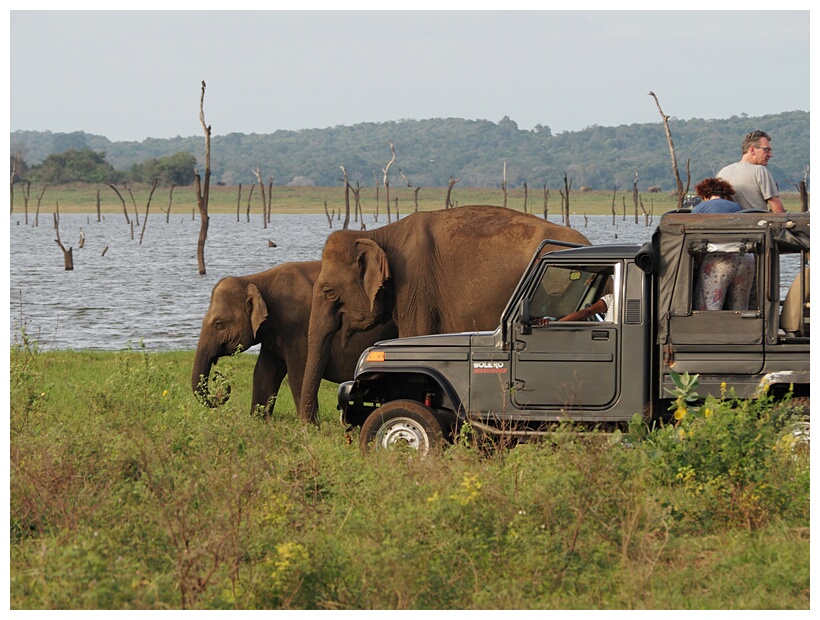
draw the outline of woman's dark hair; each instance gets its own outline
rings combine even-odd
[[[725,199],[730,199],[736,193],[730,183],[722,179],[713,177],[704,179],[694,187],[698,196],[705,200],[715,196]]]

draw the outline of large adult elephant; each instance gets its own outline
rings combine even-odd
[[[535,216],[496,206],[465,206],[441,211],[415,213],[397,222],[366,232],[344,230],[330,233],[323,250],[321,271],[314,286],[308,338],[308,360],[302,388],[300,415],[305,422],[317,423],[317,396],[322,372],[338,333],[364,332],[392,319],[400,337],[496,328],[502,311],[541,240],[550,239],[589,245],[587,238],[571,228],[551,223]]]
[[[288,374],[290,386],[298,412],[303,375],[307,354],[307,337],[313,287],[320,270],[320,261],[286,263],[257,274],[224,278],[217,283],[212,292],[209,307],[203,318],[192,374],[192,390],[202,400],[214,406],[223,400],[210,394],[207,385],[211,370],[220,357],[234,354],[239,346],[244,350],[261,343],[260,351],[254,372],[251,412],[259,405],[263,406],[265,415],[271,414],[283,378]],[[317,371],[320,376],[337,383],[352,378],[359,355],[367,347],[379,340],[395,337],[398,332],[391,321],[371,331],[352,334],[348,340],[346,334],[340,333],[331,342],[328,354]]]

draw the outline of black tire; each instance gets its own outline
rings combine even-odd
[[[792,435],[792,450],[796,452],[802,450],[808,451],[810,446],[810,398],[801,396],[793,398],[786,402],[780,403],[775,408],[783,413],[787,412],[795,417],[785,429],[785,433]]]
[[[785,402],[776,405],[777,408],[787,410],[797,416],[808,420],[810,416],[810,397],[796,396]]]
[[[445,432],[440,422],[430,408],[416,401],[408,400],[397,400],[384,405],[371,413],[362,426],[360,434],[359,445],[362,452],[402,447],[417,450],[422,457],[446,444]]]

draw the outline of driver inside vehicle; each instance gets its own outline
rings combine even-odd
[[[552,321],[579,321],[594,320],[608,322],[614,322],[614,296],[611,271],[606,277],[606,282],[601,290],[601,294],[594,302],[584,306],[557,319],[553,317],[545,316],[534,319],[533,325],[544,326],[548,325]],[[585,284],[587,288],[592,287],[597,278],[607,274],[591,274]]]

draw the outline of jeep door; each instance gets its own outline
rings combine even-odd
[[[530,293],[530,327],[517,333],[513,358],[511,399],[518,409],[563,409],[567,408],[604,409],[618,398],[620,371],[616,362],[620,345],[620,327],[617,318],[620,311],[621,264],[607,264],[567,265],[551,264],[545,267],[538,283]],[[562,317],[593,304],[608,291],[614,294],[613,320],[604,322],[602,314],[580,321],[560,321]]]

